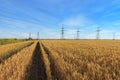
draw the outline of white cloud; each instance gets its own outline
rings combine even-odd
[[[82,15],[76,15],[78,16],[74,16],[66,19],[61,22],[61,24],[64,24],[70,26],[85,26],[93,24],[93,22],[86,17]]]
[[[35,31],[40,31],[37,29],[43,30],[41,31],[51,30],[49,29],[45,26],[43,26],[39,24],[33,22],[25,21],[14,19],[3,17],[5,18],[1,17],[0,18],[0,23],[1,23],[5,24],[11,28],[24,29],[22,30],[26,29],[26,31],[31,31],[32,29],[33,33]]]
[[[0,38],[28,38],[29,36],[29,32],[33,33],[32,34],[32,38],[36,38],[38,36],[36,35],[38,31],[39,32],[41,37],[42,33],[43,35],[46,35],[44,34],[43,33],[48,33],[52,30],[51,29],[45,26],[43,26],[39,24],[37,24],[33,22],[34,23],[30,22],[24,21],[8,18],[4,18],[6,17],[2,18],[4,17],[0,17],[0,23],[2,24],[6,24],[1,27],[0,28],[1,29],[0,34],[1,32]],[[43,38],[47,37],[45,36],[43,36]]]
[[[1,34],[0,37],[1,38],[28,38],[28,34],[27,33],[23,33],[13,32],[5,32],[4,34],[2,33],[0,33]]]

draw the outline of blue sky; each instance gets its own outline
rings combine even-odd
[[[101,35],[100,37],[103,39],[112,39],[113,37],[113,32],[117,33],[116,34],[116,38],[120,39],[120,0],[0,0],[0,38],[28,38],[29,35],[28,35],[30,31],[32,33],[32,37],[35,38],[38,31],[40,34],[40,38],[50,38],[48,39],[54,38],[58,38],[58,39],[62,36],[60,35],[61,31],[61,27],[63,23],[65,30],[65,38],[76,38],[76,30],[79,28],[81,32],[80,33],[80,38],[83,39],[93,39],[96,37],[96,33],[97,27],[100,27],[101,31],[100,33]]]

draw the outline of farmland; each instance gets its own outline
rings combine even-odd
[[[33,43],[29,41],[25,41],[27,42],[15,43],[11,44],[3,45],[0,46],[0,62],[5,59],[6,59],[16,52],[22,49],[23,48],[28,46],[32,44]]]
[[[24,41],[26,40],[18,39],[0,39],[0,45],[4,45],[7,44],[20,42]]]
[[[30,45],[27,46],[18,51],[7,59],[3,60],[3,63],[0,64],[0,80],[120,80],[120,41],[118,40],[41,40],[39,41],[34,41],[34,43],[30,44],[31,40],[30,42],[28,41],[17,43],[9,44],[9,46],[14,46],[12,47],[14,48],[8,47],[8,49],[7,50],[7,45],[3,45],[7,52],[16,49],[16,45],[18,47],[20,47],[20,45],[25,45],[29,42]],[[6,52],[2,52],[2,48],[0,45],[0,53],[5,54],[6,54]]]

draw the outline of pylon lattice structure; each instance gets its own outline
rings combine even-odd
[[[101,31],[99,26],[97,30],[96,39],[99,40],[100,38],[100,31]]]
[[[78,28],[77,33],[77,38],[75,39],[79,39],[79,32],[80,32]]]
[[[62,23],[61,35],[61,39],[64,39],[64,28]]]
[[[39,32],[37,32],[37,39],[39,39]]]

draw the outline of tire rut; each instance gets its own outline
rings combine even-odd
[[[43,57],[41,51],[40,44],[41,43],[37,42],[36,47],[33,53],[32,60],[30,64],[27,69],[26,74],[27,72],[25,79],[26,80],[47,80],[46,71],[45,73],[46,70],[45,65],[43,59]]]
[[[50,68],[52,79],[53,80],[63,80],[65,79],[61,78],[61,74],[56,70],[56,68],[54,60],[50,55],[51,51],[50,53],[49,49],[44,46],[45,45],[41,43],[43,47],[44,50],[48,56],[48,57],[50,64]]]

